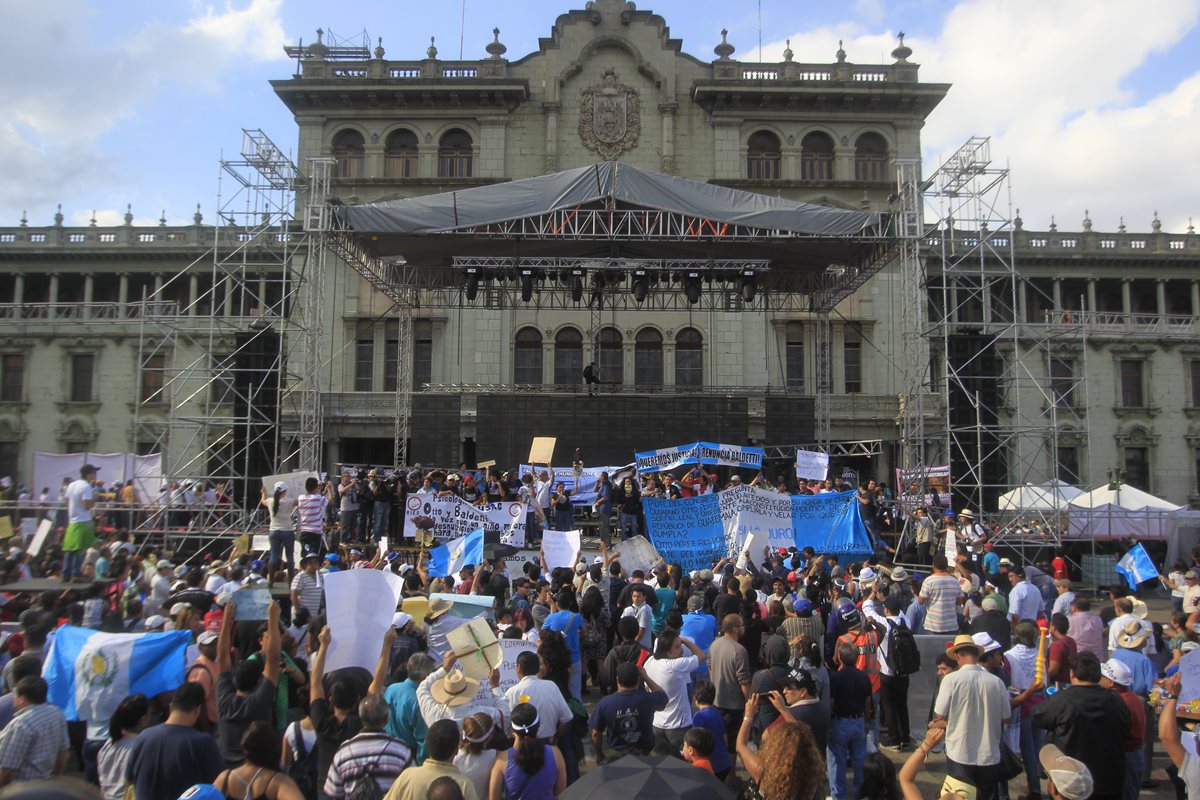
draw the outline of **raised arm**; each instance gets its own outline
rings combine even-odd
[[[323,681],[325,660],[331,640],[331,629],[327,624],[321,631],[318,638],[319,647],[313,658],[310,670],[310,704],[325,699]]]
[[[386,687],[386,682],[391,656],[391,648],[397,637],[395,628],[390,627],[384,636],[380,656],[375,669],[372,682],[368,690],[368,694],[382,693]]]
[[[231,648],[232,629],[235,623],[235,604],[231,601],[226,603],[217,645],[217,668],[218,674],[229,671],[232,667]]]
[[[927,756],[931,749],[945,739],[945,728],[930,727],[927,731],[923,742],[906,761],[899,773],[898,778],[904,800],[923,800],[921,792],[917,784],[917,778],[924,765]]]
[[[268,615],[266,637],[264,648],[264,665],[263,676],[274,684],[278,686],[281,667],[281,640],[280,609],[277,602],[272,601],[268,607]]]

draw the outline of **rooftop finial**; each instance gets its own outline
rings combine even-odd
[[[195,212],[193,216],[194,224],[198,226],[202,224],[203,217],[201,211],[201,207],[199,203],[197,203]]]
[[[436,59],[438,52],[435,43],[435,37],[431,36],[431,42],[430,46],[427,50],[427,55],[429,59]]]
[[[64,219],[64,215],[62,213],[62,206],[60,202],[57,206],[57,210],[54,216],[54,224],[58,227],[62,227]]]
[[[20,221],[20,227],[28,227],[28,222],[27,213],[24,209]]]
[[[1189,217],[1189,222],[1187,232],[1189,235],[1193,235],[1195,233],[1195,229],[1191,217]]]
[[[324,32],[322,28],[316,29],[317,38],[316,42],[308,47],[308,54],[318,58],[322,58],[329,53],[329,48],[323,42],[323,36]]]
[[[901,30],[897,35],[899,43],[897,47],[891,53],[892,57],[896,59],[897,63],[907,63],[908,57],[912,55],[913,50],[904,44],[905,33]]]
[[[1161,233],[1162,224],[1159,218],[1157,211],[1155,209],[1152,222],[1152,231],[1155,233]]]
[[[127,204],[127,211],[124,216],[124,221],[126,226],[131,226],[133,222],[134,217],[131,210],[131,204]]]
[[[787,39],[785,43],[785,49],[783,52],[784,62],[790,62],[793,60],[794,54],[790,46],[790,39]]]
[[[1119,217],[1119,223],[1118,232],[1122,234],[1126,232],[1126,227],[1123,219],[1123,215]]]
[[[1019,207],[1016,211],[1016,215],[1014,219],[1014,229],[1018,231],[1023,230],[1023,221],[1020,215]]]
[[[1051,217],[1051,222],[1049,228],[1051,232],[1057,232],[1057,227],[1054,214]]]
[[[839,40],[838,45],[838,49],[836,52],[836,59],[838,63],[845,63],[847,55],[844,49],[843,44],[843,40]]]
[[[728,29],[722,29],[721,34],[721,42],[714,49],[714,53],[718,56],[719,60],[726,61],[730,60],[730,56],[735,52],[735,47],[727,42]]]
[[[500,59],[506,52],[508,48],[499,41],[500,30],[497,26],[493,30],[494,38],[492,42],[488,44],[485,49],[493,59]]]
[[[378,37],[377,46],[374,51],[374,55],[377,60],[382,60],[385,54],[385,50],[382,44],[382,37]]]
[[[93,209],[92,214],[90,220],[90,227],[97,227],[98,222],[95,209]]]
[[[1089,210],[1085,209],[1085,215],[1082,224],[1084,232],[1090,232],[1093,226]]]
[[[159,220],[159,227],[166,227],[167,221],[165,215],[165,209],[162,209],[161,214]]]

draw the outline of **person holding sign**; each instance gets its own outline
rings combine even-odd
[[[295,542],[295,528],[292,522],[292,512],[295,506],[295,501],[287,497],[288,491],[287,483],[283,481],[275,481],[272,496],[268,499],[265,489],[261,490],[260,505],[268,509],[270,513],[269,534],[270,545],[269,570],[271,575],[280,568],[282,554],[284,567],[290,574],[293,561],[293,550]]]

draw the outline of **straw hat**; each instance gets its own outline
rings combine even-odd
[[[1129,599],[1133,605],[1131,614],[1139,619],[1145,619],[1148,615],[1148,608],[1145,602],[1135,597],[1131,596],[1126,599]]]
[[[983,656],[983,650],[970,635],[965,634],[961,634],[955,637],[950,649],[953,653],[961,650],[970,649],[974,651],[977,656]]]
[[[429,602],[429,609],[427,615],[429,619],[435,619],[450,611],[452,607],[452,603],[440,597],[434,597]]]
[[[1132,649],[1140,648],[1145,642],[1150,633],[1143,628],[1140,621],[1136,620],[1130,620],[1123,628],[1117,640],[1118,646],[1123,648]]]
[[[909,579],[909,575],[906,569],[898,566],[893,568],[890,576],[891,580],[898,583],[907,581]]]
[[[431,685],[430,690],[431,695],[437,702],[450,707],[456,707],[470,702],[476,695],[479,685],[479,680],[467,676],[459,670],[453,670]]]

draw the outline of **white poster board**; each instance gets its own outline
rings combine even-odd
[[[28,548],[28,553],[31,558],[38,556],[43,548],[53,526],[53,522],[49,519],[42,519]]]
[[[829,454],[821,452],[798,450],[796,454],[796,475],[797,479],[824,481],[827,477],[829,462]]]
[[[581,533],[578,529],[571,531],[543,531],[542,549],[544,554],[547,568],[551,570],[562,566],[574,570],[580,549],[580,539]]]
[[[305,484],[309,477],[318,478],[318,474],[314,471],[297,471],[283,474],[264,476],[262,480],[263,491],[269,499],[273,495],[274,484],[281,481],[287,484],[287,497],[294,503],[298,501],[299,496],[305,492]]]
[[[333,632],[325,666],[327,673],[345,667],[358,666],[373,672],[379,659],[384,635],[390,627],[396,609],[402,597],[403,582],[400,577],[390,572],[373,569],[354,569],[327,574],[324,579],[327,616],[327,623]]]
[[[499,643],[503,658],[499,668],[499,685],[502,690],[506,691],[516,685],[519,681],[516,671],[516,662],[519,655],[524,652],[537,652],[537,646],[531,642],[520,639],[500,639]]]
[[[621,542],[616,549],[619,554],[619,560],[628,575],[635,570],[641,570],[647,574],[661,559],[656,549],[644,536],[639,535]]]

